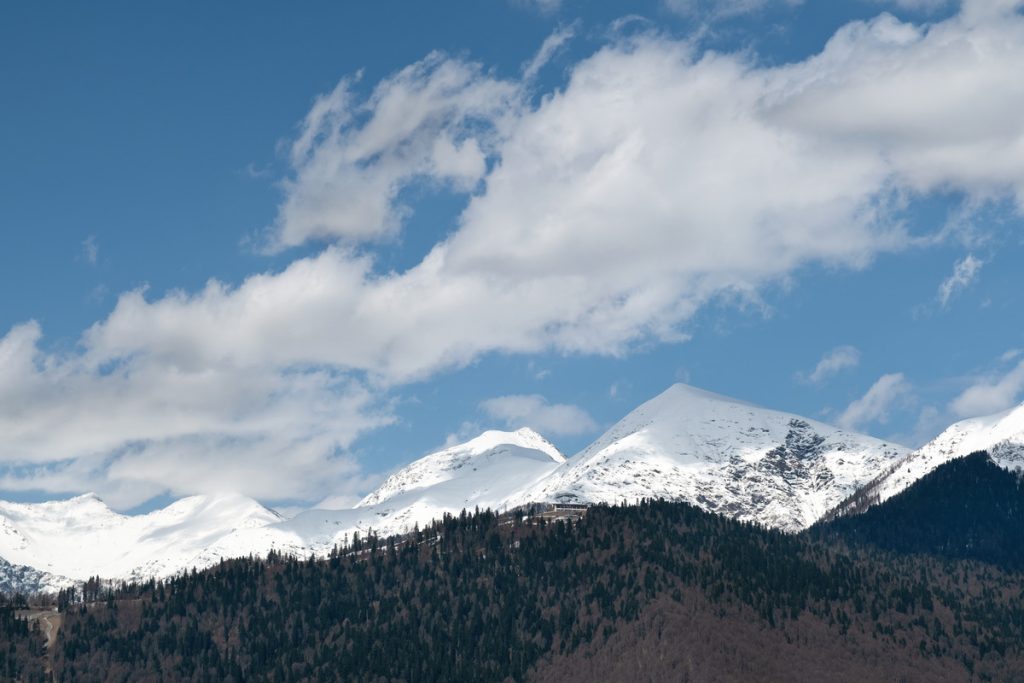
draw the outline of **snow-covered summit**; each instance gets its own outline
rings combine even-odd
[[[113,511],[92,493],[65,500],[31,504],[0,502],[0,557],[13,564],[30,566],[41,571],[80,580],[97,575],[105,578],[162,577],[193,567],[196,556],[216,541],[238,529],[259,527],[280,521],[280,517],[251,498],[235,494],[198,495],[184,498],[162,509],[141,515],[123,515]]]
[[[378,504],[414,489],[420,489],[463,477],[482,467],[489,470],[500,465],[501,460],[514,461],[530,470],[538,468],[530,463],[537,462],[542,469],[547,469],[554,463],[562,463],[566,459],[551,443],[532,429],[524,428],[511,432],[490,430],[469,441],[427,455],[403,468],[391,476],[376,490],[364,498],[356,507],[365,507]]]
[[[903,491],[919,479],[946,462],[979,451],[987,451],[997,465],[1011,470],[1024,468],[1024,403],[1018,406],[992,415],[967,419],[953,424],[932,441],[899,461],[862,491],[862,497],[867,504],[882,502]]]
[[[612,503],[650,497],[689,501],[710,511],[787,530],[803,529],[907,452],[905,448],[788,413],[765,408],[678,383],[627,415],[587,448],[569,460],[541,484],[521,495],[520,500]]]

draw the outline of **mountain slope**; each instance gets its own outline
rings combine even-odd
[[[519,497],[520,502],[541,501],[612,503],[650,497],[692,502],[705,510],[790,531],[803,529],[909,451],[903,447],[779,411],[762,408],[678,383],[633,411],[582,452],[572,458],[548,479]]]
[[[0,594],[7,594],[22,593],[27,595],[39,593],[55,593],[64,588],[68,588],[75,584],[73,580],[40,571],[31,567],[12,564],[0,557]]]
[[[1024,468],[1024,403],[1014,408],[988,416],[968,419],[955,423],[926,445],[894,464],[848,499],[842,502],[829,516],[833,517],[862,511],[873,505],[883,502],[905,490],[921,478],[946,462],[979,451],[987,452],[994,463],[1006,469],[1013,470]]]
[[[32,504],[0,503],[0,556],[8,562],[78,580],[94,576],[117,579],[170,575],[195,565],[197,556],[217,540],[237,529],[258,527],[280,521],[280,517],[250,498],[232,494],[194,496],[182,499],[163,509],[143,515],[125,516],[112,511],[95,495],[87,494],[69,500]]]
[[[866,544],[901,553],[926,553],[956,559],[975,559],[999,565],[1011,571],[1024,570],[1024,479],[998,465],[984,451],[946,461],[898,494],[860,514],[842,517],[814,526],[811,532],[829,540],[841,539],[849,543]]]
[[[548,441],[531,429],[523,428],[511,433],[495,430],[487,431],[468,442],[430,454],[410,464],[391,476],[376,490],[364,498],[356,507],[366,507],[381,503],[413,490],[441,484],[447,481],[472,479],[474,483],[466,487],[467,493],[480,487],[497,487],[498,493],[489,497],[498,502],[520,483],[520,474],[525,474],[527,479],[546,472],[552,462],[561,464],[566,458]],[[539,470],[528,474],[518,469],[518,460],[535,461],[544,465],[539,468],[528,466],[525,470]],[[484,474],[497,478],[514,477],[515,481],[490,481]],[[470,473],[480,471],[481,467],[485,468],[481,475],[475,476]],[[516,467],[504,467],[510,462],[517,462]]]

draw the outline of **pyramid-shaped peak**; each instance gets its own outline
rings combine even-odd
[[[675,383],[648,403],[659,402],[682,401],[689,402],[728,403],[754,408],[761,408],[756,404],[682,383]]]

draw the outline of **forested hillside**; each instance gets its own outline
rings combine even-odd
[[[809,533],[823,540],[873,546],[903,553],[926,553],[949,558],[976,559],[1016,571],[1024,570],[1024,478],[997,465],[982,451],[946,463],[926,475],[909,488],[881,505],[874,506],[859,514],[850,514],[815,526]]]
[[[593,507],[579,523],[547,522],[484,513],[448,518],[402,542],[357,539],[351,547],[321,562],[271,556],[266,560],[237,560],[167,582],[127,587],[94,603],[68,608],[55,657],[58,681],[151,680],[231,681],[568,680],[793,680],[1010,680],[1024,669],[1024,606],[1021,576],[986,565],[844,547],[734,522],[684,504],[647,502],[633,507]]]
[[[17,608],[24,606],[23,598],[19,596],[13,597],[0,594],[0,681],[23,681],[27,683],[39,683],[50,679],[44,672],[43,659],[43,637],[24,620],[17,617]]]

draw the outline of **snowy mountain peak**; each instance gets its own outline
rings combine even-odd
[[[111,510],[95,495],[87,494],[66,500],[31,504],[0,502],[0,557],[13,565],[25,565],[48,574],[80,580],[96,575],[107,578],[164,577],[202,563],[196,559],[211,544],[239,529],[258,528],[281,521],[280,517],[254,500],[238,494],[199,495],[182,499],[162,509],[139,515],[122,515]]]
[[[565,462],[565,457],[548,441],[532,429],[523,428],[513,432],[490,430],[466,442],[431,453],[403,468],[389,477],[379,488],[364,498],[356,507],[365,507],[382,503],[403,493],[436,485],[446,481],[460,478],[483,467],[489,470],[493,465],[490,461],[500,460],[537,461],[545,468]]]
[[[1024,464],[1024,403],[1015,407],[992,415],[964,420],[951,426],[931,442],[922,448],[920,452],[931,451],[953,453],[964,455],[981,450],[989,450],[997,463],[1010,468]]]
[[[225,492],[223,493],[195,495],[180,499],[160,510],[150,514],[154,518],[168,521],[203,520],[207,524],[215,523],[234,528],[244,528],[257,527],[281,521],[282,516],[243,494]]]
[[[63,502],[75,504],[85,504],[100,503],[106,505],[99,496],[93,492],[86,492],[86,493],[73,497],[64,501],[52,501],[55,502]]]
[[[87,519],[91,523],[113,522],[123,516],[111,510],[99,497],[92,493],[88,493],[67,499],[50,501],[39,503],[14,503],[0,500],[0,519],[7,519],[15,522],[21,519],[31,519],[54,525],[60,525]]]
[[[791,531],[806,527],[886,467],[908,452],[905,448],[794,415],[765,408],[678,383],[634,410],[532,491],[525,492],[520,500],[612,503],[650,497],[688,501],[714,512]]]
[[[429,458],[450,452],[466,452],[475,455],[479,455],[499,447],[508,445],[537,450],[546,453],[556,462],[563,462],[566,458],[557,448],[541,435],[529,427],[524,427],[511,432],[498,430],[488,430],[476,437],[464,443],[449,447],[426,456],[424,459]]]
[[[992,415],[967,419],[953,424],[930,442],[892,466],[860,492],[858,505],[863,506],[885,501],[907,488],[919,479],[946,462],[979,451],[987,451],[997,465],[1011,470],[1024,468],[1024,404]]]
[[[761,406],[739,399],[720,394],[682,383],[675,383],[649,401],[648,404],[671,403],[678,406],[681,402],[691,401],[697,404],[706,405],[712,403],[726,403],[761,409]]]

